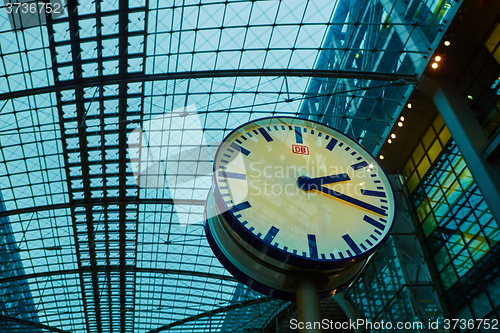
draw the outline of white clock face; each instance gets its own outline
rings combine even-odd
[[[393,224],[395,211],[394,196],[389,180],[374,158],[354,141],[342,134],[321,124],[298,118],[266,118],[249,123],[231,133],[219,147],[214,165],[215,183],[219,197],[219,209],[230,213],[243,228],[266,246],[274,248],[285,254],[311,260],[332,261],[353,259],[372,252],[387,236]]]

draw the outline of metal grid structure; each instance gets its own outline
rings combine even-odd
[[[452,0],[218,1],[186,1],[132,0],[64,2],[53,0],[51,6],[32,1],[18,7],[7,0],[0,10],[0,192],[5,209],[0,209],[0,267],[0,332],[148,332],[169,331],[200,332],[233,331],[236,317],[239,322],[238,331],[254,331],[267,324],[284,304],[252,292],[238,284],[215,259],[203,235],[203,209],[212,178],[195,168],[186,171],[195,181],[180,183],[178,170],[167,188],[138,187],[126,141],[134,130],[156,117],[194,105],[207,146],[221,141],[228,132],[244,122],[265,116],[284,115],[307,117],[332,125],[358,140],[372,152],[377,151],[461,2]],[[178,141],[167,144],[168,149],[194,143],[180,128]],[[193,158],[196,165],[210,163],[210,154]]]
[[[423,244],[428,248],[428,255],[436,273],[437,280],[442,284],[442,293],[452,314],[471,311],[465,303],[470,301],[475,318],[479,319],[485,317],[497,318],[492,310],[500,301],[497,290],[492,287],[499,284],[495,275],[498,270],[498,261],[495,254],[499,251],[496,245],[500,239],[500,230],[460,153],[453,140],[450,140],[412,195],[424,239]],[[473,318],[472,315],[461,315],[461,318]]]

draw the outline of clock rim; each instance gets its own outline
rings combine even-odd
[[[395,193],[390,179],[385,171],[373,155],[362,145],[349,136],[332,127],[314,120],[288,116],[270,116],[249,121],[237,127],[227,134],[221,142],[214,156],[213,170],[214,190],[214,194],[216,205],[218,205],[227,223],[235,233],[239,235],[243,240],[260,252],[278,261],[301,268],[325,270],[343,268],[347,267],[367,258],[377,250],[387,239],[390,235],[395,223],[397,211],[397,205]],[[288,252],[274,246],[270,243],[266,243],[262,240],[256,237],[236,218],[222,198],[220,190],[217,181],[218,179],[216,165],[219,153],[223,145],[231,135],[246,125],[260,121],[272,120],[273,119],[290,119],[290,124],[294,120],[309,122],[325,127],[348,139],[365,151],[368,155],[372,157],[382,171],[388,181],[389,186],[391,190],[394,207],[392,217],[388,222],[392,222],[385,236],[378,241],[376,246],[358,255],[354,255],[348,258],[328,259],[317,258],[317,259],[305,257],[301,255]]]

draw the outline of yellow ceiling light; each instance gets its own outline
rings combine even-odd
[[[400,119],[402,121],[406,120],[405,119],[404,116],[401,116]]]
[[[398,127],[403,127],[403,122],[398,122]]]
[[[385,158],[384,155],[379,155],[379,159],[382,160]]]
[[[393,132],[391,135],[392,140],[393,139],[397,138],[396,137],[396,136]]]
[[[434,69],[437,69],[438,68],[438,64],[435,62],[430,66]]]
[[[393,140],[389,139],[386,141],[390,144],[393,142],[391,141]]]
[[[412,104],[410,103],[408,103],[407,106],[408,109],[411,109],[412,108]]]
[[[442,60],[441,56],[437,55],[434,59],[436,62],[440,62]]]
[[[445,47],[446,46],[450,46],[451,44],[451,42],[447,40],[445,41],[444,42]]]

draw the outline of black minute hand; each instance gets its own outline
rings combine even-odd
[[[387,215],[384,209],[380,208],[357,199],[346,195],[336,191],[323,186],[319,186],[321,187],[317,190],[334,197],[341,200],[349,203],[372,212],[383,216],[387,216]]]

